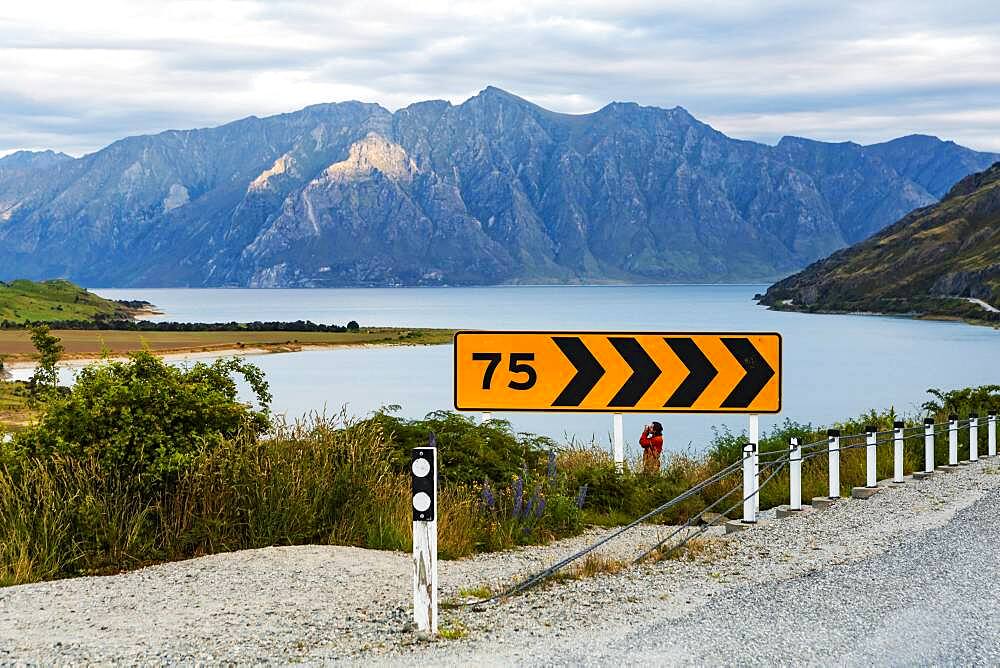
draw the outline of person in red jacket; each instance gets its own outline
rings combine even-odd
[[[660,469],[660,459],[663,445],[662,428],[661,423],[655,421],[645,427],[639,442],[644,451],[644,469],[646,473],[659,473]]]

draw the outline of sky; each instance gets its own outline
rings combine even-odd
[[[393,110],[424,99],[446,99],[457,104],[492,84],[550,109],[572,113],[589,113],[615,100],[665,107],[680,106],[730,136],[773,143],[784,135],[872,143],[911,133],[933,134],[981,150],[1000,151],[1000,2],[887,0],[860,2],[789,0],[621,0],[440,2],[436,0],[172,0],[5,0],[0,9],[0,155],[19,149],[54,149],[81,156],[126,135],[217,125],[241,117],[293,111],[310,104],[354,99],[378,103]]]

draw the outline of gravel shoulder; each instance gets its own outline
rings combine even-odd
[[[115,576],[89,577],[0,589],[0,663],[280,663],[465,664],[608,663],[630,653],[640,662],[681,662],[683,654],[640,642],[642,629],[670,638],[681,627],[705,646],[729,628],[712,624],[716,602],[777,587],[795,586],[902,551],[918,557],[928,535],[956,523],[956,514],[1000,496],[1000,461],[995,458],[883,491],[868,501],[842,500],[826,511],[808,511],[792,519],[766,522],[744,533],[710,539],[707,549],[695,560],[670,560],[586,579],[549,584],[500,604],[442,611],[442,625],[465,633],[459,639],[423,641],[409,630],[411,571],[410,555],[345,547],[313,546],[273,548],[217,555],[157,566]],[[440,564],[441,600],[458,600],[460,590],[505,583],[555,561],[607,532],[602,530],[554,544]],[[633,557],[667,532],[665,527],[643,526],[607,546],[608,556]],[[823,592],[806,587],[791,591],[800,605],[819,604]],[[893,573],[872,571],[872,581],[894,577]],[[597,651],[603,646],[615,648],[615,655]]]

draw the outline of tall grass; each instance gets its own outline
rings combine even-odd
[[[423,437],[420,421],[405,424],[405,438],[399,440],[393,430],[401,424],[383,416],[361,421],[315,416],[303,421],[278,423],[265,438],[249,432],[208,445],[168,484],[151,487],[145,481],[105,465],[92,455],[17,456],[0,448],[0,586],[81,574],[117,572],[146,564],[232,550],[309,543],[348,545],[397,550],[410,550],[411,514],[406,452]],[[454,462],[457,470],[443,476],[438,505],[439,554],[448,559],[576,534],[587,523],[609,525],[629,522],[741,459],[745,435],[719,431],[707,452],[667,454],[659,474],[646,474],[637,459],[618,472],[606,449],[573,445],[551,453],[548,440],[519,439],[507,426],[493,424],[488,431],[459,415],[433,414],[432,425],[447,428],[439,441],[440,462]],[[819,444],[817,456],[803,462],[803,499],[827,495],[826,429],[786,420],[761,439],[762,454],[787,452],[790,437]],[[891,410],[869,412],[832,426],[841,429],[841,495],[865,483],[865,450],[849,447],[863,442],[867,425],[887,433],[899,416]],[[740,514],[741,480],[738,470],[654,519],[669,524],[682,523],[728,494],[713,510]],[[788,473],[786,468],[761,490],[761,508],[788,503]],[[923,469],[923,429],[913,429],[904,449],[904,472]],[[926,409],[941,422],[949,413],[996,410],[996,403],[983,408],[949,394],[946,403]],[[892,476],[891,443],[879,445],[878,478]],[[947,436],[936,437],[936,464],[947,462]],[[481,452],[486,459],[490,476],[479,473],[475,464]],[[967,453],[968,429],[962,429],[962,446]],[[918,426],[923,416],[911,416],[907,425]]]
[[[201,452],[195,462],[170,485],[150,496],[147,485],[107,469],[94,457],[73,458],[60,456],[7,459],[0,465],[0,586],[77,574],[114,572],[160,561],[181,559],[230,550],[311,543],[361,546],[378,549],[409,550],[411,545],[410,477],[395,470],[391,453],[394,443],[377,421],[344,422],[315,415],[311,420],[278,424],[269,438],[259,439],[246,434]],[[439,554],[444,558],[460,558],[481,549],[501,549],[543,537],[543,533],[498,535],[495,516],[482,503],[479,490],[467,485],[445,485],[439,494],[438,517]]]

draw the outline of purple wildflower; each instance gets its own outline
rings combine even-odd
[[[536,518],[541,518],[545,508],[546,502],[544,497],[541,497],[538,503],[535,508],[535,512]]]
[[[589,484],[585,484],[580,487],[577,495],[576,504],[578,508],[582,508],[584,504],[586,497]]]
[[[514,494],[514,500],[513,513],[515,517],[520,516],[523,501],[524,481],[523,477],[516,477],[513,490]]]
[[[482,496],[485,503],[487,507],[491,510],[495,509],[496,502],[495,497],[492,491],[488,482],[486,482],[483,487],[482,492]]]
[[[526,507],[522,517],[524,519],[528,519],[532,514],[533,509],[535,509],[540,501],[540,488],[536,487],[533,494]]]

